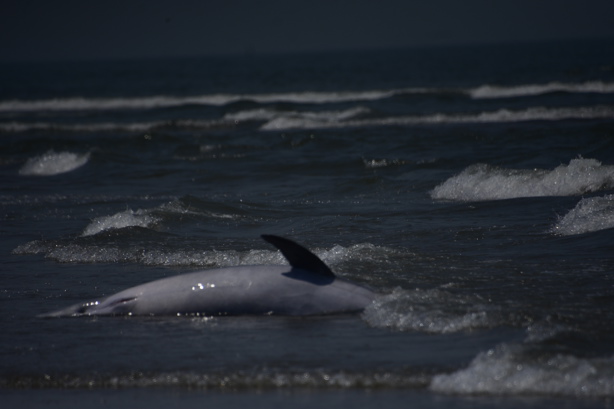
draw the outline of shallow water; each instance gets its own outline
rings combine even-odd
[[[612,238],[614,216],[614,64],[605,42],[524,46],[451,48],[319,55],[65,64],[3,67],[0,107],[0,207],[1,289],[0,382],[3,396],[15,402],[78,404],[80,399],[141,400],[148,391],[160,396],[151,405],[177,401],[190,405],[202,397],[234,406],[251,399],[263,405],[292,401],[308,406],[330,402],[371,406],[376,399],[390,405],[411,399],[430,407],[507,406],[521,402],[533,407],[602,405],[614,396]],[[237,265],[285,263],[282,256],[258,237],[263,232],[287,236],[309,247],[340,276],[372,287],[381,295],[362,314],[333,317],[120,317],[41,319],[36,315],[159,278],[201,269]]]

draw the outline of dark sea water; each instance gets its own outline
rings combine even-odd
[[[614,42],[590,42],[421,49],[305,55],[224,57],[193,59],[3,65],[0,69],[0,397],[10,407],[171,407],[230,407],[315,406],[471,408],[610,407],[614,391]],[[373,287],[380,295],[362,314],[320,317],[87,317],[44,319],[36,315],[156,279],[201,269],[250,264],[282,264],[282,256],[258,237],[265,232],[289,237],[310,248],[340,276]]]

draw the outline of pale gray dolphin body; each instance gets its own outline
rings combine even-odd
[[[64,309],[41,315],[41,317],[54,317],[92,315],[193,315],[197,314],[210,316],[223,315],[279,315],[302,316],[359,312],[373,301],[376,294],[367,288],[336,277],[329,267],[310,251],[287,239],[270,235],[262,235],[263,239],[277,247],[289,262],[291,266],[275,265],[241,266],[200,271],[161,279],[130,288],[103,299],[74,305]]]

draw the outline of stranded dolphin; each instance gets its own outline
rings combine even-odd
[[[288,239],[271,235],[262,235],[263,239],[277,247],[291,266],[275,265],[239,266],[194,272],[161,279],[130,288],[103,299],[78,304],[56,311],[41,315],[41,317],[54,317],[92,315],[189,315],[193,314],[208,315],[279,315],[302,316],[359,312],[373,301],[375,293],[364,287],[336,277],[327,265],[310,251]]]

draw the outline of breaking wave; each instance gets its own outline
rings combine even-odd
[[[614,194],[601,197],[582,198],[576,206],[565,215],[559,219],[550,232],[565,236],[587,233],[612,228],[614,228]]]
[[[28,159],[19,171],[19,175],[34,176],[50,176],[70,172],[79,168],[87,163],[90,157],[90,153],[80,154],[69,152],[55,152],[51,150],[42,155]]]
[[[84,98],[80,97],[39,100],[16,100],[0,102],[0,112],[70,111],[91,111],[166,108],[193,105],[223,106],[241,101],[251,101],[259,103],[292,103],[315,104],[378,100],[391,97],[408,90],[369,90],[365,91],[352,91],[320,92],[314,91],[264,94],[217,94],[194,96],[155,96],[127,98]]]
[[[359,106],[350,109],[337,111],[302,111],[282,111],[271,109],[261,109],[241,111],[223,116],[225,120],[238,122],[243,121],[269,121],[260,128],[262,129],[276,129],[275,123],[279,122],[297,120],[306,120],[315,121],[321,123],[335,123],[353,118],[371,112],[368,108]]]
[[[614,188],[614,165],[602,165],[598,160],[578,158],[571,160],[568,165],[561,165],[553,170],[531,169],[512,170],[499,168],[484,164],[473,165],[434,188],[431,192],[432,199],[440,199],[462,201],[473,201],[496,200],[524,197],[555,196],[565,196],[578,195],[601,190]]]
[[[530,107],[522,110],[513,110],[503,109],[473,113],[437,113],[422,115],[375,117],[369,108],[358,106],[344,110],[318,111],[279,110],[272,108],[263,108],[239,111],[226,114],[220,119],[203,120],[189,119],[127,123],[121,122],[86,123],[20,122],[12,122],[0,123],[0,132],[15,133],[34,131],[91,132],[143,132],[170,129],[209,129],[223,127],[231,127],[247,122],[263,122],[258,129],[262,131],[269,131],[325,129],[425,125],[485,123],[483,124],[535,121],[582,120],[614,118],[614,107],[608,106],[575,107],[563,108]]]
[[[198,248],[179,240],[176,246],[165,240],[154,240],[167,231],[175,231],[182,223],[192,225],[199,222],[209,223],[213,220],[230,220],[246,217],[243,209],[215,202],[203,201],[191,196],[187,196],[150,208],[134,210],[128,209],[106,216],[101,216],[94,219],[84,228],[80,237],[63,239],[35,240],[19,246],[13,250],[13,254],[41,254],[50,259],[60,262],[79,263],[124,262],[158,266],[180,266],[223,267],[239,265],[268,264],[285,264],[285,260],[278,251],[252,249],[247,251],[206,249]],[[390,255],[394,250],[363,243],[345,247],[337,245],[329,249],[315,249],[316,254],[329,265],[338,265],[354,260],[369,262]]]
[[[537,357],[527,345],[503,344],[476,356],[468,367],[449,374],[439,374],[434,377],[429,388],[433,391],[442,393],[472,395],[477,394],[500,395],[543,395],[550,396],[610,398],[614,396],[614,358],[580,358],[567,354],[541,354]]]
[[[349,91],[306,91],[260,94],[209,94],[188,96],[158,95],[139,97],[93,98],[75,97],[32,100],[12,100],[0,101],[0,112],[98,111],[113,110],[169,108],[194,105],[223,106],[242,101],[250,101],[258,103],[277,103],[320,104],[383,100],[398,96],[419,94],[442,95],[457,94],[476,99],[492,98],[505,98],[533,96],[555,92],[580,93],[614,93],[614,83],[598,81],[589,81],[581,83],[567,83],[553,82],[542,84],[524,84],[505,86],[486,84],[468,88],[407,88]]]
[[[552,82],[544,84],[530,84],[511,86],[507,86],[485,85],[469,90],[469,94],[472,98],[479,99],[509,98],[518,97],[533,96],[556,92],[579,93],[614,93],[614,83],[605,83],[601,81],[589,81],[582,83],[568,83]]]
[[[328,124],[334,126],[344,121],[370,113],[369,108],[357,106],[346,110],[326,111],[288,111],[265,108],[239,111],[225,114],[221,119],[203,120],[186,119],[178,120],[142,122],[125,123],[121,122],[91,123],[70,123],[34,122],[30,123],[18,122],[0,123],[0,132],[17,133],[35,131],[90,132],[143,132],[168,129],[208,129],[222,127],[231,127],[246,122],[266,122],[260,129],[267,130],[279,128],[286,121],[291,123],[305,121],[310,121],[324,126]]]
[[[208,129],[234,125],[235,123],[225,120],[201,120],[188,119],[184,120],[153,121],[147,122],[113,122],[91,123],[63,123],[41,122],[9,122],[0,124],[0,132],[17,133],[34,131],[51,132],[76,132],[80,133],[91,132],[144,132],[156,130],[173,129]]]
[[[427,386],[432,375],[415,371],[377,371],[359,372],[332,370],[293,370],[256,369],[224,373],[169,372],[157,373],[135,372],[120,374],[94,374],[72,375],[66,374],[35,376],[19,376],[0,378],[0,387],[9,388],[19,388],[106,389],[164,387],[203,390],[227,390],[297,388],[340,389],[365,388],[423,388]]]
[[[254,249],[242,251],[234,250],[196,249],[174,248],[168,245],[144,244],[134,243],[133,239],[124,244],[120,237],[115,241],[103,236],[100,241],[66,240],[35,240],[19,246],[13,250],[13,254],[41,254],[50,259],[64,263],[134,263],[152,266],[161,266],[172,267],[179,266],[212,268],[219,267],[228,267],[241,265],[286,264],[286,260],[279,251]],[[317,249],[313,252],[326,263],[332,267],[351,261],[360,260],[373,260],[383,253],[382,258],[391,250],[375,246],[367,243],[354,245],[347,247],[337,245],[328,250],[324,249]],[[128,237],[135,227],[128,227],[122,230]]]
[[[146,131],[166,126],[169,122],[154,122],[132,123],[82,123],[84,124],[72,123],[68,124],[64,123],[40,122],[27,123],[19,122],[0,123],[0,132],[6,132],[15,133],[35,131],[51,131],[74,132],[115,132],[119,131],[138,132]]]
[[[262,125],[260,129],[265,131],[278,130],[303,129],[350,128],[385,126],[398,126],[444,124],[487,123],[499,123],[533,121],[544,120],[551,121],[575,119],[601,119],[614,117],[614,107],[604,106],[596,106],[592,107],[556,108],[534,107],[516,111],[505,109],[468,114],[449,114],[439,113],[427,115],[420,115],[362,119],[344,118],[334,121],[327,120],[323,121],[316,117],[305,116],[283,117],[277,117]]]
[[[442,334],[473,330],[473,329],[494,327],[501,322],[500,315],[497,309],[487,305],[475,297],[456,295],[440,289],[417,290],[404,290],[397,287],[391,294],[379,296],[363,313],[363,319],[374,327],[395,329],[401,331],[413,331]]]
[[[180,217],[190,215],[197,217],[223,219],[232,219],[240,217],[241,210],[228,206],[222,209],[219,205],[203,202],[196,198],[190,196],[186,196],[161,205],[153,208],[133,210],[129,209],[107,216],[101,216],[92,220],[82,233],[82,237],[95,235],[103,232],[131,227],[138,227],[154,229],[157,224],[161,224],[165,222],[172,222],[176,215]]]
[[[158,248],[152,246],[123,243],[115,243],[103,245],[99,243],[69,242],[58,240],[35,240],[19,246],[13,250],[13,254],[42,254],[47,258],[64,263],[134,263],[152,266],[227,267],[241,265],[270,264],[284,264],[284,258],[276,251],[262,250],[237,251],[233,250],[178,250],[165,246]]]
[[[412,162],[401,159],[364,159],[363,157],[363,162],[364,166],[368,169],[375,169],[388,167],[395,166],[400,166],[405,165]],[[432,162],[433,160],[429,161],[426,160],[422,161],[415,162],[420,164]]]
[[[55,388],[68,389],[170,388],[196,390],[223,390],[227,391],[306,388],[322,390],[331,389],[428,389],[436,393],[464,395],[519,396],[537,396],[585,398],[612,398],[614,394],[614,359],[610,357],[602,358],[580,358],[567,354],[542,355],[536,359],[526,345],[503,344],[478,354],[467,367],[450,373],[434,373],[434,369],[404,368],[361,371],[326,369],[297,369],[257,368],[224,372],[209,372],[177,371],[161,372],[129,371],[121,373],[89,373],[81,374],[53,373],[42,375],[6,375],[0,378],[0,388],[36,389]]]
[[[88,236],[97,234],[109,230],[136,226],[146,228],[156,223],[159,219],[152,215],[147,211],[140,210],[134,211],[129,209],[125,211],[117,213],[111,216],[105,216],[96,218],[87,226],[81,236]]]

